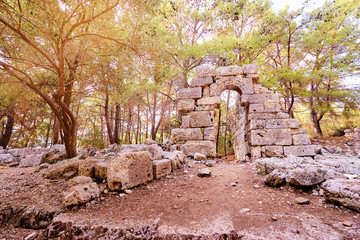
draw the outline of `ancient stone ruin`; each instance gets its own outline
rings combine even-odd
[[[206,64],[196,68],[197,76],[191,80],[188,88],[184,88],[177,91],[177,109],[182,115],[182,121],[181,128],[173,129],[172,134],[177,145],[187,156],[192,156],[196,153],[201,153],[211,157],[216,155],[215,137],[217,129],[214,125],[215,109],[220,107],[221,100],[220,96],[223,91],[229,89],[238,92],[240,96],[237,101],[235,114],[232,118],[230,126],[232,133],[235,155],[238,160],[246,160],[264,157],[280,157],[292,155],[301,157],[315,155],[315,150],[310,141],[307,129],[301,128],[298,120],[290,118],[288,114],[282,111],[278,94],[272,92],[258,83],[259,77],[256,64],[247,64],[242,67],[238,66],[219,67],[215,70],[214,66]]]

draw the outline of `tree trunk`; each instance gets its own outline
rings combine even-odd
[[[114,132],[113,136],[114,134],[114,143],[119,144],[119,130],[120,114],[120,104],[116,104],[115,115]]]
[[[8,111],[7,116],[7,121],[4,133],[2,135],[0,141],[0,146],[1,146],[5,149],[7,146],[9,142],[11,137],[14,124],[14,106],[11,106]]]
[[[53,128],[53,139],[52,143],[53,145],[58,144],[59,144],[60,134],[60,124],[58,118],[55,116]]]
[[[218,153],[219,145],[218,147],[219,141],[220,130],[221,124],[221,107],[220,105],[219,110],[218,124],[217,129],[216,144],[216,153]]]
[[[323,134],[320,123],[320,121],[322,118],[323,117],[318,117],[318,114],[313,110],[310,111],[311,120],[313,124],[313,126],[317,135],[320,136],[324,135]]]
[[[105,104],[104,108],[105,112],[105,119],[107,130],[109,140],[110,144],[114,144],[115,143],[114,138],[112,134],[112,128],[110,123],[109,110],[109,97],[108,93],[106,93],[105,100]]]
[[[154,141],[156,138],[156,125],[155,127],[156,121],[155,123],[156,119],[156,109],[157,103],[156,105],[157,99],[157,91],[154,91],[154,99],[153,108],[151,116],[151,137]]]

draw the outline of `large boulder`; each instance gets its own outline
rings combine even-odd
[[[146,183],[153,179],[153,175],[152,158],[150,153],[146,151],[141,152],[120,153],[112,160],[108,164],[107,173],[107,177],[108,185],[110,190],[120,190],[129,188],[134,187],[138,185]]]
[[[320,167],[308,164],[297,167],[289,172],[287,176],[287,181],[290,183],[300,187],[313,187],[323,182],[325,179],[326,170]]]
[[[268,175],[265,181],[265,184],[270,186],[275,187],[279,186],[285,183],[286,181],[286,173],[282,171],[278,170],[280,169],[275,169]]]
[[[14,157],[10,154],[0,154],[0,164],[9,163],[11,163],[14,159]]]
[[[347,207],[360,211],[360,179],[331,179],[333,180],[328,180],[321,184],[321,186],[324,190],[325,196],[327,200],[335,202]]]
[[[24,158],[20,160],[19,167],[31,167],[38,166],[43,162],[41,161],[45,158],[45,154],[29,154]]]
[[[180,151],[176,150],[177,151],[169,152],[163,152],[163,156],[166,160],[167,159],[171,160],[171,165],[172,171],[174,171],[183,167],[183,163],[184,165],[186,161],[186,157],[184,153]]]
[[[88,202],[92,199],[100,196],[100,190],[96,183],[94,182],[90,182],[92,183],[86,183],[73,186],[66,192],[65,191],[62,203],[64,206],[68,206],[77,205]]]
[[[149,146],[148,151],[151,153],[153,161],[154,160],[158,160],[162,158],[163,150],[161,147],[156,144],[153,144]]]
[[[73,171],[77,172],[79,167],[79,164],[84,160],[82,160],[77,157],[69,159],[68,159],[49,166],[48,169],[48,177],[52,179],[61,178],[67,172]]]

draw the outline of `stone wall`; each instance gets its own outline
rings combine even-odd
[[[214,118],[216,109],[220,106],[221,100],[220,96],[223,91],[228,89],[237,91],[240,95],[236,104],[235,115],[231,117],[230,126],[233,139],[235,155],[238,160],[246,160],[250,158],[271,157],[279,157],[291,155],[300,156],[315,156],[315,151],[311,143],[306,129],[300,127],[299,120],[290,118],[288,114],[281,111],[279,96],[268,89],[258,84],[257,66],[253,64],[247,64],[242,67],[238,66],[219,67],[215,70],[214,66],[205,64],[197,67],[197,77],[191,79],[189,87],[178,90],[177,95],[177,109],[182,115],[182,121],[181,128],[171,130],[173,137],[178,146],[186,155],[191,156],[198,152],[212,157],[216,155]]]

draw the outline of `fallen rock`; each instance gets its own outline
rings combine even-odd
[[[148,152],[143,151],[143,152],[124,153],[120,153],[112,160],[108,164],[107,173],[107,177],[108,185],[110,190],[125,190],[123,189],[134,187],[138,185],[146,183],[153,179],[153,170],[151,154]]]
[[[308,165],[303,165],[292,170],[288,173],[287,180],[288,182],[297,186],[304,187],[313,187],[323,182],[325,179],[324,177],[327,171],[319,167],[307,164]]]
[[[207,168],[202,168],[204,169],[200,169],[197,175],[198,176],[203,178],[206,177],[210,177],[211,175],[211,171]]]
[[[325,198],[329,201],[335,202],[341,205],[360,211],[360,180],[356,179],[332,179],[328,180],[321,184],[321,188],[323,188],[324,192]]]
[[[159,143],[155,140],[147,138],[147,140],[146,138],[144,143],[147,145],[151,145],[154,144],[158,145]]]
[[[205,161],[207,158],[205,154],[197,153],[195,153],[194,158],[194,160],[201,161]]]
[[[73,178],[68,181],[68,184],[70,187],[78,185],[86,184],[91,183],[93,182],[92,178],[85,176],[78,176]]]
[[[162,159],[164,160],[157,160],[153,161],[153,173],[154,179],[158,179],[170,173],[171,173],[171,168],[172,170],[171,164],[171,160],[167,159]]]
[[[8,163],[12,162],[14,158],[13,155],[9,154],[0,154],[0,164]]]
[[[77,157],[69,159],[68,159],[49,166],[48,171],[48,177],[52,179],[59,178],[63,177],[64,173],[68,172],[73,171],[77,172],[78,170],[79,164],[84,160],[81,160]]]
[[[265,184],[270,186],[275,187],[279,186],[285,183],[286,181],[286,173],[283,172],[278,169],[275,169],[268,175],[265,181]]]
[[[80,204],[85,203],[95,198],[100,196],[100,190],[96,183],[93,182],[91,183],[82,184],[71,187],[68,191],[64,193],[64,197],[62,203],[65,206],[79,205]]]
[[[95,164],[98,160],[94,158],[87,158],[79,163],[79,167],[78,169],[79,175],[86,176],[93,178],[94,176],[94,172]]]
[[[42,162],[45,156],[45,154],[29,154],[24,158],[20,160],[19,167],[30,167],[39,166]]]
[[[107,170],[108,162],[102,161],[98,162],[96,162],[94,166],[94,177],[98,180],[106,180],[107,178]]]
[[[310,200],[306,198],[302,197],[299,197],[297,198],[293,201],[297,204],[303,205],[304,204],[309,204],[310,202]]]

